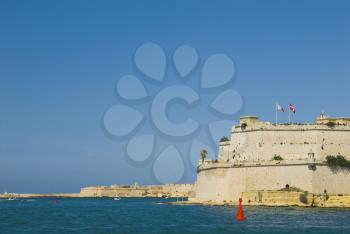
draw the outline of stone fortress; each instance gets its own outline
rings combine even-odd
[[[42,197],[55,198],[63,197],[76,198],[95,198],[118,197],[123,198],[127,197],[140,198],[146,197],[161,198],[177,198],[194,197],[194,184],[174,184],[152,185],[140,185],[136,183],[132,185],[122,185],[100,186],[94,186],[84,187],[80,189],[80,193],[60,194],[28,194],[8,193],[0,194],[0,199],[19,198],[38,198]]]
[[[200,202],[208,201],[219,202],[232,202],[237,201],[239,197],[246,196],[250,193],[257,194],[253,199],[261,199],[261,193],[254,193],[254,191],[279,191],[285,187],[296,188],[310,194],[320,195],[324,194],[331,195],[350,195],[350,169],[335,170],[326,163],[326,158],[329,154],[333,156],[341,155],[350,160],[350,118],[329,118],[323,112],[317,119],[315,123],[307,124],[275,124],[259,121],[258,117],[250,116],[241,117],[239,125],[233,127],[230,141],[220,142],[217,160],[206,160],[200,161],[197,171],[196,192],[194,200]]]
[[[93,186],[81,188],[80,193],[80,197],[116,197],[114,196],[121,197],[194,197],[194,184],[175,184],[153,185],[139,185],[136,183],[133,185],[122,185],[100,186]]]

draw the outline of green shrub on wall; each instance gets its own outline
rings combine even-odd
[[[227,136],[223,136],[222,138],[221,136],[220,142],[224,142],[229,141],[229,138]]]
[[[337,168],[335,167],[346,169],[350,169],[350,160],[347,160],[344,156],[340,155],[335,156],[329,155],[326,158],[326,162],[329,167]]]
[[[277,155],[275,154],[272,159],[273,160],[280,161],[285,160],[279,155]]]
[[[327,122],[326,125],[331,128],[332,128],[337,124],[331,121],[329,122]]]

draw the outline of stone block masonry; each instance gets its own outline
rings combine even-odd
[[[233,127],[230,141],[220,143],[218,161],[203,161],[198,167],[196,187],[196,201],[235,201],[245,192],[252,191],[279,190],[287,186],[295,187],[316,195],[328,194],[333,195],[341,194],[350,195],[350,173],[349,169],[334,170],[325,163],[327,155],[342,155],[349,160],[350,154],[350,118],[330,118],[322,113],[315,123],[307,124],[272,124],[268,122],[261,122],[258,118],[253,116],[241,117],[239,125]]]

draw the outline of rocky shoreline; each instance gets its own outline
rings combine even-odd
[[[256,206],[279,207],[307,207],[330,208],[350,208],[350,195],[316,195],[311,193],[305,192],[274,191],[252,191],[242,193],[243,203],[244,206]],[[168,202],[168,204],[177,205],[194,205],[217,206],[236,206],[238,201],[224,201],[200,200],[190,197],[188,201]]]

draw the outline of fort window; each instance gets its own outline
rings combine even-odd
[[[242,131],[243,130],[247,127],[247,123],[242,123],[241,126]]]

